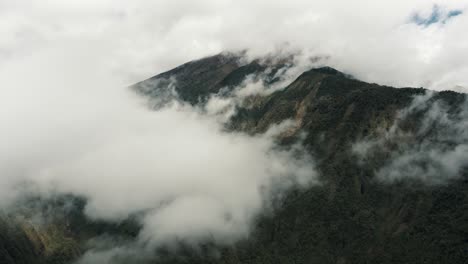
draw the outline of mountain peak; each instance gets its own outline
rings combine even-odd
[[[345,76],[345,74],[340,71],[339,71],[334,68],[327,66],[322,66],[324,67],[320,67],[311,69],[311,71],[317,72],[325,74],[334,75],[340,75]]]

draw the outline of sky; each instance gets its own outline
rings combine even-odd
[[[400,87],[404,86],[427,87],[435,90],[452,89],[459,90],[468,85],[468,59],[460,54],[467,54],[468,40],[465,33],[468,23],[467,0],[430,1],[426,0],[392,1],[316,1],[292,0],[287,2],[258,0],[259,1],[205,0],[198,1],[140,0],[133,1],[87,0],[83,1],[73,0],[64,1],[54,0],[39,1],[33,0],[4,1],[0,1],[0,59],[0,70],[11,63],[51,49],[55,52],[80,52],[83,56],[81,63],[84,67],[95,67],[99,65],[117,75],[120,82],[129,83],[141,80],[191,60],[225,51],[248,50],[251,56],[260,56],[270,53],[300,51],[305,56],[322,56],[328,58],[327,64],[353,75],[362,80]]]

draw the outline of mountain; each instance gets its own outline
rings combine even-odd
[[[181,100],[193,105],[205,104],[212,95],[227,95],[251,76],[262,76],[267,87],[279,84],[280,88],[265,93],[248,96],[246,105],[237,105],[237,111],[226,125],[227,130],[257,134],[265,132],[269,127],[288,119],[294,120],[296,125],[279,138],[280,143],[287,145],[299,142],[316,158],[321,184],[307,189],[292,189],[273,212],[260,216],[250,237],[231,246],[216,246],[220,255],[214,256],[204,247],[199,251],[184,250],[175,254],[165,253],[154,263],[431,263],[466,263],[468,256],[468,170],[463,166],[453,173],[442,166],[434,166],[439,160],[430,155],[396,164],[395,159],[421,153],[439,153],[445,157],[466,144],[463,134],[465,94],[449,91],[429,93],[423,88],[396,88],[363,82],[337,70],[327,67],[308,69],[292,80],[282,79],[283,70],[294,67],[289,58],[246,61],[236,54],[220,54],[184,64],[174,69],[133,85],[131,89],[162,104],[175,94]],[[49,202],[53,212],[48,223],[40,225],[28,224],[28,210],[43,211],[42,206],[32,202],[23,210],[0,219],[0,263],[65,263],[83,254],[88,240],[96,236],[105,234],[130,239],[138,233],[139,226],[130,220],[116,224],[87,220],[82,211],[84,200],[78,197],[65,197]],[[407,165],[422,169],[407,179],[394,173],[406,169]],[[62,211],[64,200],[78,204],[73,211]],[[440,122],[441,118],[433,118],[435,109],[446,114],[446,119],[454,123]],[[369,146],[362,156],[356,148],[361,145]]]

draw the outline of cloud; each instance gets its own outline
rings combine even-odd
[[[249,55],[255,57],[282,50],[299,50],[306,56],[320,56],[329,57],[328,64],[365,81],[398,86],[422,86],[436,90],[451,89],[458,86],[467,88],[468,60],[459,54],[467,54],[468,40],[464,34],[468,19],[463,13],[468,4],[467,0],[431,1],[420,0],[371,2],[362,0],[348,1],[316,1],[294,0],[287,3],[261,0],[256,1],[206,0],[196,2],[183,0],[173,1],[163,0],[111,1],[107,0],[89,1],[31,1],[2,2],[0,29],[2,36],[0,43],[1,68],[17,58],[26,56],[51,45],[59,45],[62,40],[86,40],[89,44],[84,49],[88,52],[105,57],[109,68],[129,83],[135,82],[190,60],[228,50],[249,50]],[[416,23],[407,23],[412,18]]]
[[[322,59],[310,60],[307,63],[302,61],[302,57],[292,53],[287,59],[282,59],[281,63],[269,61],[260,61],[264,68],[261,73],[255,73],[247,75],[241,83],[235,87],[222,87],[219,92],[215,94],[211,94],[202,107],[204,112],[209,115],[217,117],[220,121],[227,122],[236,114],[239,108],[247,109],[252,107],[253,103],[257,97],[262,97],[270,95],[277,91],[284,89],[305,71],[322,63]]]
[[[364,166],[368,166],[377,164],[376,173],[377,178],[385,182],[393,182],[408,179],[415,179],[427,184],[445,184],[454,179],[461,177],[463,171],[468,165],[466,158],[468,151],[468,105],[467,99],[460,103],[455,103],[451,106],[439,96],[429,91],[424,95],[416,96],[411,104],[399,112],[395,121],[389,129],[370,138],[361,141],[353,145],[353,149],[360,159]]]
[[[137,240],[139,247],[152,248],[181,241],[193,245],[206,240],[220,244],[229,244],[247,236],[257,216],[272,206],[272,200],[294,186],[305,187],[317,182],[313,158],[298,146],[282,147],[275,143],[279,134],[293,124],[289,121],[272,127],[264,134],[251,136],[240,132],[227,132],[216,114],[206,115],[202,109],[176,100],[177,96],[171,88],[172,79],[167,86],[169,103],[155,111],[148,109],[149,102],[122,86],[123,81],[107,68],[106,57],[82,52],[82,45],[89,44],[78,40],[67,44],[67,49],[50,48],[11,62],[7,68],[3,68],[0,78],[0,121],[2,128],[0,139],[0,208],[6,208],[27,194],[48,197],[58,194],[71,194],[86,199],[85,213],[88,218],[117,222],[133,216],[142,224],[142,230]]]

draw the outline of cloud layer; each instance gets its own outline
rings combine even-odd
[[[150,111],[147,100],[139,97],[128,88],[122,87],[122,83],[99,57],[81,53],[80,43],[71,43],[67,50],[47,49],[11,62],[0,77],[0,121],[2,128],[0,139],[0,209],[4,209],[25,195],[39,195],[72,194],[87,199],[85,213],[89,218],[110,221],[119,221],[135,215],[144,227],[137,241],[150,248],[182,241],[193,244],[206,240],[221,244],[229,244],[248,235],[255,217],[271,205],[273,198],[292,186],[305,187],[317,181],[313,159],[298,146],[280,147],[275,142],[275,138],[292,124],[288,122],[272,127],[265,134],[253,136],[223,130],[223,124],[217,114],[207,115],[201,107],[188,105],[175,99],[157,111]]]
[[[74,42],[88,43],[82,49],[87,55],[104,57],[108,67],[128,82],[134,82],[193,59],[227,50],[238,50],[249,49],[249,54],[253,56],[284,50],[301,51],[304,56],[324,56],[330,58],[326,63],[366,81],[399,86],[422,86],[438,90],[467,88],[468,60],[459,54],[467,54],[468,40],[464,35],[468,21],[468,16],[465,11],[468,5],[467,0],[429,1],[424,0],[371,2],[362,0],[348,1],[315,1],[293,0],[286,3],[261,0],[256,1],[206,0],[196,2],[183,0],[175,1],[162,0],[112,1],[108,0],[88,1],[37,1],[26,1],[2,2],[0,9],[0,32],[2,36],[0,46],[1,68],[5,67],[12,61],[51,46],[67,47]],[[415,23],[415,17],[431,23]],[[432,19],[435,11],[438,19]]]
[[[370,166],[375,158],[384,162],[378,161],[376,171],[377,178],[385,182],[394,182],[409,179],[416,179],[427,184],[446,184],[451,180],[459,178],[468,165],[466,158],[468,154],[468,99],[458,104],[449,105],[439,97],[435,96],[433,92],[428,92],[424,95],[416,96],[408,107],[402,109],[391,127],[376,137],[361,141],[353,146],[353,150],[364,162],[364,166]]]

